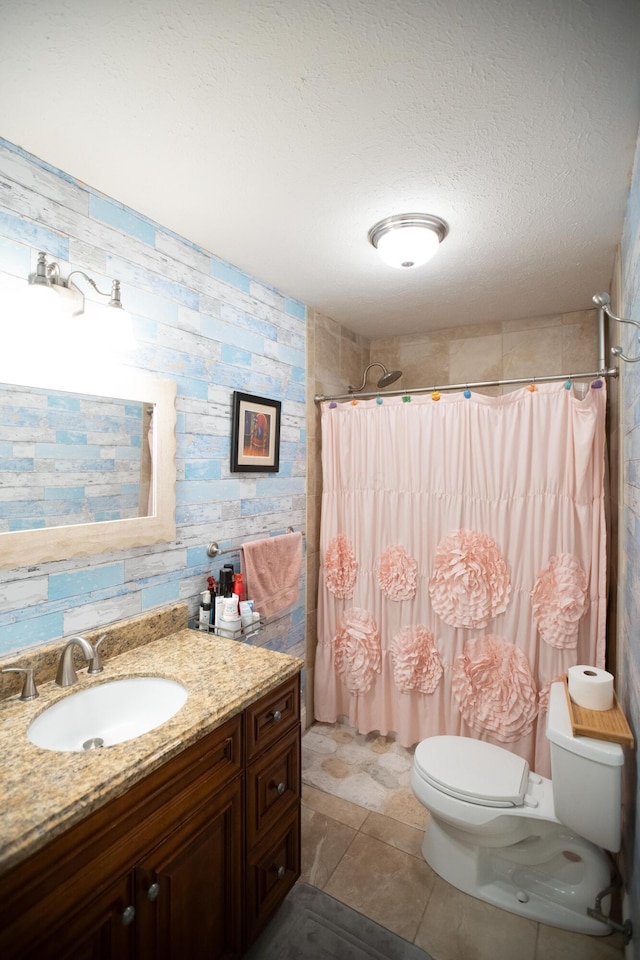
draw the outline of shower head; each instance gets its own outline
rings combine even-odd
[[[398,370],[394,370],[392,371],[387,371],[379,380],[377,385],[379,388],[383,388],[389,386],[397,380],[402,376],[402,371]]]
[[[383,375],[378,381],[377,386],[381,389],[391,385],[402,376],[402,371],[398,370],[389,371],[381,362],[372,362],[365,369],[361,386],[357,389],[350,385],[347,392],[351,393],[363,391],[365,385],[368,372],[372,367],[376,366],[381,367],[383,371]]]

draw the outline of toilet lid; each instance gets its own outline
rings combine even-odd
[[[486,742],[458,736],[434,736],[423,741],[416,747],[414,763],[421,776],[439,790],[459,799],[485,806],[510,807],[522,805],[528,781],[529,765],[524,759],[504,749]]]

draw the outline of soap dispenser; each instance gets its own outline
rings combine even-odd
[[[199,612],[199,630],[209,633],[209,629],[211,621],[211,595],[209,590],[202,592],[202,601]]]

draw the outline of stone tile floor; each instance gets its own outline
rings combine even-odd
[[[516,916],[464,894],[437,876],[423,859],[421,851],[422,836],[428,813],[413,795],[409,782],[413,754],[389,737],[363,735],[341,722],[334,725],[314,723],[302,738],[302,878],[430,953],[435,960],[623,960],[624,950],[621,936],[593,937],[567,932]]]

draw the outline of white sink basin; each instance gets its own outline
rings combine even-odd
[[[50,706],[31,723],[28,729],[28,739],[38,747],[55,751],[80,751],[117,744],[137,737],[159,726],[176,714],[184,704],[188,695],[186,688],[178,682],[158,677],[141,677],[114,680],[78,691]]]

